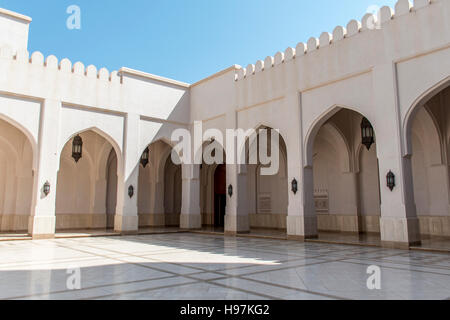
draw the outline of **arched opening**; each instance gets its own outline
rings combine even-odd
[[[29,139],[23,132],[13,125],[6,121],[0,119],[0,232],[15,232],[26,233],[28,229],[28,222],[32,211],[33,187],[34,176],[33,165],[33,149]]]
[[[114,216],[116,212],[118,176],[118,157],[115,149],[109,141],[92,129],[81,133],[70,139],[61,151],[56,192],[56,231],[101,229],[114,228]],[[75,146],[79,141],[83,142],[81,148]]]
[[[164,174],[164,206],[165,222],[165,226],[170,227],[179,227],[180,223],[182,187],[181,172],[181,165],[177,165],[172,161],[172,157],[169,156],[166,161],[165,165]]]
[[[450,202],[449,176],[450,116],[450,83],[440,86],[438,90],[433,90],[432,94],[425,97],[416,105],[412,109],[406,124],[407,143],[411,157],[411,162],[415,205],[420,224],[420,230],[423,241],[422,245],[444,245],[448,248],[450,244]]]
[[[317,219],[319,239],[359,242],[380,242],[380,221],[381,211],[379,175],[375,132],[370,121],[357,112],[347,109],[339,108],[325,116],[315,129],[316,134],[310,136],[310,149],[308,156],[312,165],[313,179],[312,191]]]
[[[217,166],[214,173],[214,228],[224,228],[225,221],[226,205],[226,165],[222,164]]]
[[[287,173],[287,150],[285,142],[282,136],[272,128],[264,126],[260,126],[256,131],[256,138],[250,138],[247,142],[246,152],[247,174],[247,195],[248,199],[247,206],[249,214],[249,218],[250,228],[252,233],[263,233],[272,232],[282,235],[286,234],[286,225],[288,206],[288,199],[289,195]],[[267,160],[260,157],[265,154],[275,162],[273,164],[274,172],[264,172],[264,169],[269,169],[272,164],[267,164]],[[278,168],[276,168],[275,159],[278,159]],[[265,151],[260,149],[265,147]],[[271,142],[274,137],[274,143]],[[272,150],[272,146],[276,147]]]
[[[118,166],[116,153],[112,148],[108,157],[107,166],[107,171],[106,175],[107,179],[107,197],[106,201],[107,201],[106,207],[107,219],[107,229],[114,229],[114,218],[116,213],[117,197],[117,187],[118,179],[117,172]]]
[[[226,156],[222,146],[216,141],[204,143],[203,150],[202,164],[200,167],[200,204],[202,219],[202,226],[207,229],[213,229],[218,232],[224,232],[224,224],[226,205],[226,167],[225,162]],[[216,159],[216,153],[222,152],[222,159]],[[210,161],[206,157],[211,157]]]
[[[149,145],[143,152],[144,160],[141,158],[139,173],[138,204],[139,226],[140,229],[160,227],[180,227],[180,219],[182,195],[182,170],[181,165],[176,165],[172,159],[172,147],[166,142],[160,140]]]

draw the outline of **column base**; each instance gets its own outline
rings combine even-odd
[[[137,234],[138,232],[138,216],[123,216],[117,215],[115,216],[114,227],[114,231],[123,234]]]
[[[382,246],[389,248],[409,249],[410,246],[419,245],[421,244],[420,229],[419,218],[404,218],[384,217],[380,217],[380,223]]]
[[[202,225],[202,223],[201,214],[181,214],[180,217],[180,229],[190,230],[201,229]]]
[[[295,240],[303,241],[307,239],[318,239],[317,226],[317,217],[291,216],[287,216],[287,231],[288,239]]]
[[[28,231],[31,236],[33,240],[49,239],[53,239],[55,236],[56,217],[54,216],[46,217],[48,216],[30,216],[28,226]]]
[[[250,231],[249,216],[247,215],[225,215],[225,235],[234,236],[232,235],[250,233]]]

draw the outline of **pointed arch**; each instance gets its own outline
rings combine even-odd
[[[121,148],[115,140],[108,134],[102,130],[96,127],[92,127],[84,129],[72,134],[69,138],[65,140],[64,144],[60,145],[58,151],[58,155],[61,156],[61,153],[65,146],[76,136],[82,134],[82,133],[91,131],[97,134],[103,138],[108,142],[109,142],[115,151],[116,153],[118,165],[117,166],[117,173],[119,177],[123,177],[124,163],[122,150]],[[58,169],[59,171],[59,166]]]
[[[9,124],[20,131],[26,137],[28,142],[30,143],[32,151],[32,169],[35,170],[37,169],[38,160],[37,153],[38,149],[37,146],[37,142],[34,137],[32,133],[26,128],[16,121],[10,118],[5,115],[0,113],[0,120],[2,120]]]
[[[155,143],[159,142],[163,143],[166,147],[160,157],[157,166],[157,181],[164,181],[164,177],[165,167],[168,160],[172,155],[176,155],[177,154],[172,152],[174,147],[172,143],[171,144],[167,143],[164,139],[161,139],[155,142]]]
[[[304,159],[305,167],[312,167],[314,154],[313,149],[315,139],[319,131],[327,121],[331,119],[335,114],[344,109],[350,110],[355,112],[367,118],[371,123],[376,133],[376,127],[371,119],[365,115],[357,108],[343,105],[335,104],[329,108],[314,120],[308,130],[304,140]],[[350,155],[350,147],[347,141],[341,131],[337,129],[337,133],[343,138],[346,149]],[[350,161],[350,157],[348,161],[349,168],[351,168]]]
[[[223,153],[223,163],[227,162],[226,161],[226,151],[224,147],[224,143],[220,143],[220,141],[214,140],[213,142],[209,141],[204,141],[199,149],[195,150],[194,154],[194,158],[195,160],[198,156],[199,158],[199,153],[202,152],[201,158],[203,163],[204,157],[203,159],[205,148],[206,147],[211,144],[215,144],[214,145],[215,150],[221,150]]]
[[[416,115],[420,108],[425,106],[427,102],[431,99],[437,94],[450,86],[450,75],[428,89],[416,98],[412,104],[409,108],[403,120],[403,146],[404,144],[403,156],[407,157],[412,155],[412,147],[411,132],[413,123]]]
[[[284,146],[284,150],[286,150],[286,162],[287,160],[287,149],[286,138],[284,134],[281,129],[273,127],[264,122],[260,122],[252,128],[248,129],[243,129],[246,134],[246,136],[244,140],[241,144],[236,146],[237,154],[237,160],[239,160],[239,164],[241,164],[240,169],[241,171],[245,172],[245,164],[248,163],[248,154],[251,146],[258,141],[259,130],[264,129],[276,130],[280,138],[281,138],[279,142],[280,150],[282,150],[281,146]],[[249,132],[253,132],[255,134],[248,135]]]
[[[415,114],[415,116],[412,122],[411,133],[415,130],[417,131],[416,134],[419,139],[422,140],[422,145],[429,150],[438,151],[436,152],[427,152],[426,155],[431,165],[440,165],[444,163],[444,157],[443,146],[445,145],[445,141],[444,141],[435,118],[428,108],[424,107],[425,108],[419,108]],[[414,153],[414,150],[411,151]],[[412,136],[411,141],[412,143]]]
[[[351,167],[350,165],[351,157],[351,153],[349,144],[346,138],[342,132],[335,124],[331,123],[325,123],[319,131],[324,133],[324,138],[330,141],[332,145],[336,146],[337,151],[344,150],[344,152],[338,152],[340,165],[341,165],[341,172],[349,172]]]

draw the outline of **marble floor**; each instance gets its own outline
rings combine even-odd
[[[65,238],[35,241],[0,241],[0,299],[81,299],[212,300],[286,299],[291,300],[359,299],[450,299],[450,255],[442,253],[396,250],[380,248],[267,239],[224,237],[220,235],[210,235],[187,233],[160,234],[113,237]],[[367,281],[370,276],[367,272],[368,266],[379,266],[381,290],[368,290]],[[70,290],[75,282],[80,284],[80,290]]]

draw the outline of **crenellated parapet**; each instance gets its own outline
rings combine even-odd
[[[355,20],[351,20],[346,27],[338,26],[334,29],[332,33],[327,32],[323,32],[319,38],[312,37],[305,43],[301,42],[294,48],[289,47],[283,52],[278,52],[273,56],[267,57],[264,61],[260,60],[253,64],[249,64],[246,68],[242,68],[236,71],[236,81],[240,81],[250,77],[256,74],[290,61],[301,58],[321,49],[327,47],[332,46],[338,42],[343,41],[358,34],[372,32],[383,27],[392,20],[404,15],[413,14],[417,11],[422,9],[436,2],[445,1],[449,0],[415,0],[412,2],[409,0],[398,0],[394,9],[387,6],[382,7],[376,15],[369,13],[365,14],[361,21]]]
[[[98,69],[93,64],[85,67],[83,63],[79,62],[72,63],[69,59],[65,58],[60,61],[53,54],[45,58],[41,52],[37,51],[32,53],[30,57],[28,50],[20,49],[15,52],[11,47],[7,46],[0,47],[0,58],[13,60],[19,63],[41,66],[50,70],[57,70],[63,73],[70,73],[76,75],[83,76],[87,79],[96,79],[100,81],[104,81],[114,83],[121,83],[121,77],[117,71],[110,72],[105,68]]]

